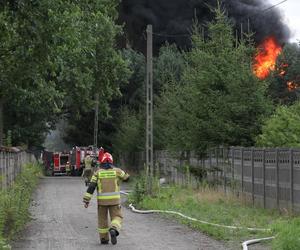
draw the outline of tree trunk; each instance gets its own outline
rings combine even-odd
[[[4,138],[3,131],[3,123],[4,125],[3,118],[3,108],[4,102],[2,98],[0,96],[0,146],[4,145],[3,144],[3,136]]]

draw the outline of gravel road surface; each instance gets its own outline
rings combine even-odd
[[[13,249],[65,250],[94,249],[151,250],[212,250],[221,250],[228,249],[221,243],[174,221],[164,218],[160,215],[154,214],[142,215],[133,213],[123,206],[124,221],[124,225],[118,240],[118,245],[100,245],[97,230],[97,216],[96,201],[94,197],[89,209],[84,209],[82,202],[82,197],[86,189],[81,178],[77,177],[59,177],[46,177],[42,178],[33,198],[33,203],[31,208],[32,220],[21,234],[18,240],[13,243]]]

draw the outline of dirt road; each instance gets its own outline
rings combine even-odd
[[[86,189],[81,178],[71,177],[46,177],[41,179],[38,189],[34,195],[33,205],[31,211],[33,219],[28,225],[17,241],[13,245],[13,249],[25,249],[54,250],[97,249],[150,250],[195,250],[220,250],[227,249],[220,243],[211,239],[205,235],[190,229],[171,220],[166,219],[159,215],[150,214],[146,215],[134,214],[123,206],[124,220],[124,226],[118,239],[118,244],[114,246],[110,244],[106,246],[99,244],[97,229],[96,203],[95,198],[88,209],[83,208],[82,197]]]

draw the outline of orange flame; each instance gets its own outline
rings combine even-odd
[[[282,63],[278,69],[277,70],[279,71],[279,75],[282,77],[286,74],[286,70],[285,70],[288,66],[288,64],[286,63]]]
[[[298,84],[293,81],[288,81],[287,83],[287,87],[289,91],[292,91],[298,88],[300,86]]]
[[[254,60],[254,65],[253,69],[256,76],[260,79],[265,79],[270,73],[270,71],[274,71],[275,69],[276,60],[278,56],[281,52],[282,51],[282,47],[278,44],[275,38],[271,36],[272,37],[267,37],[258,48],[258,52],[255,57]]]

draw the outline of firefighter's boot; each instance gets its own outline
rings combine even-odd
[[[90,179],[86,177],[85,178],[85,185],[88,186],[89,186],[90,182]]]
[[[100,240],[101,244],[108,244],[109,242],[110,241],[104,238],[103,238]]]
[[[117,237],[119,234],[119,233],[116,229],[112,228],[110,229],[109,230],[110,235],[111,239],[111,243],[114,245],[117,244]]]

